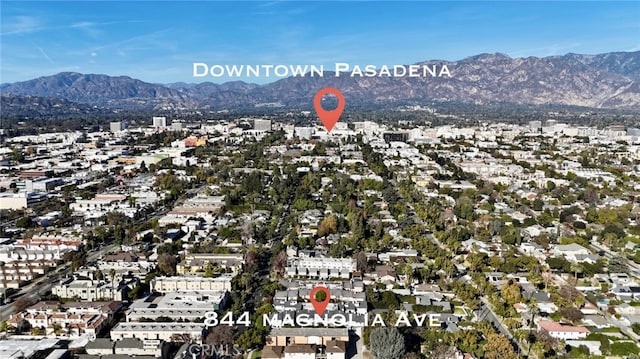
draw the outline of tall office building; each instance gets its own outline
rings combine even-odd
[[[530,121],[529,124],[529,128],[530,132],[537,133],[543,132],[542,131],[542,121]]]
[[[153,127],[156,128],[166,128],[167,126],[167,122],[166,117],[154,117],[152,118],[153,122]]]
[[[114,122],[110,122],[110,131],[116,133],[114,132],[119,132],[124,130],[126,128],[126,124],[124,122],[120,121],[116,121]]]

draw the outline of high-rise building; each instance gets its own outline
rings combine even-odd
[[[294,127],[295,135],[301,139],[310,139],[313,135],[314,131],[313,127]]]
[[[110,131],[116,133],[114,132],[119,132],[125,129],[126,128],[126,124],[124,122],[120,121],[115,121],[117,122],[110,122]]]
[[[167,122],[166,117],[154,117],[152,118],[153,122],[153,127],[156,128],[166,128],[167,126]]]
[[[529,128],[530,132],[536,133],[540,133],[542,130],[542,121],[538,121],[530,121],[529,124]]]
[[[271,120],[259,119],[255,119],[254,122],[254,130],[261,131],[271,131],[272,129],[272,125]]]

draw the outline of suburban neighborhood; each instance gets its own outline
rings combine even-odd
[[[0,250],[1,331],[0,358],[31,358],[42,351],[86,359],[211,357],[216,354],[254,358],[370,358],[381,350],[378,346],[400,347],[405,358],[629,357],[640,352],[640,129],[612,126],[602,129],[572,126],[551,119],[524,124],[484,123],[474,127],[426,126],[406,128],[367,121],[337,124],[331,134],[316,126],[303,127],[265,118],[243,118],[228,122],[192,123],[153,117],[146,126],[127,128],[123,122],[112,122],[105,131],[30,135],[7,138],[0,164],[1,245]],[[309,292],[320,285],[331,293],[320,325],[301,325],[300,318],[316,316]]]

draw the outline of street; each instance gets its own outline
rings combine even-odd
[[[614,253],[600,245],[593,243],[589,244],[598,252],[600,251],[604,252],[604,257],[609,260],[615,258],[622,258],[628,266],[630,274],[636,277],[640,277],[640,266],[634,262],[629,260],[617,253]]]
[[[501,334],[508,338],[512,345],[517,348],[518,352],[523,355],[528,352],[528,349],[524,347],[521,343],[514,338],[509,330],[492,310],[489,303],[487,298],[484,296],[480,297],[481,301],[480,308],[474,312],[479,320],[486,320],[490,322],[498,331]]]

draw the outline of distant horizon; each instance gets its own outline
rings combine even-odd
[[[181,85],[195,86],[200,84],[209,83],[218,85],[222,85],[226,83],[242,83],[252,85],[257,85],[261,86],[271,84],[289,77],[279,78],[274,77],[271,80],[267,77],[265,82],[258,82],[248,81],[244,79],[227,79],[223,81],[215,81],[215,79],[208,77],[201,81],[187,82],[189,81],[159,82],[147,81],[128,74],[89,73],[85,73],[76,71],[63,71],[44,75],[28,79],[11,82],[0,82],[0,85],[6,85],[34,80],[41,78],[53,77],[65,73],[71,73],[83,75],[92,75],[114,77],[125,77],[151,84],[164,86]],[[587,54],[583,53],[568,52],[564,54],[545,56],[521,56],[515,57],[503,52],[483,53],[469,55],[458,60],[436,59],[429,59],[421,60],[415,63],[428,62],[435,62],[440,61],[449,63],[462,61],[466,59],[483,55],[505,55],[513,59],[523,58],[522,59],[533,57],[538,58],[563,57],[572,54],[583,56],[596,56],[605,54],[620,53],[633,53],[640,52],[640,50],[634,51],[612,51],[608,52]],[[407,66],[412,64],[402,64]]]
[[[150,83],[205,82],[191,76],[193,62],[224,65],[243,64],[303,64],[326,65],[336,62],[359,64],[410,64],[430,59],[456,60],[483,53],[504,53],[513,58],[534,56],[543,57],[572,53],[589,54],[640,51],[640,2],[551,2],[529,1],[506,2],[370,1],[246,1],[242,2],[214,1],[183,2],[61,1],[48,1],[3,1],[0,16],[0,83],[13,83],[62,72],[96,73],[109,75],[122,74]],[[265,77],[254,83],[263,84],[276,81]],[[221,78],[217,84],[230,80]]]

